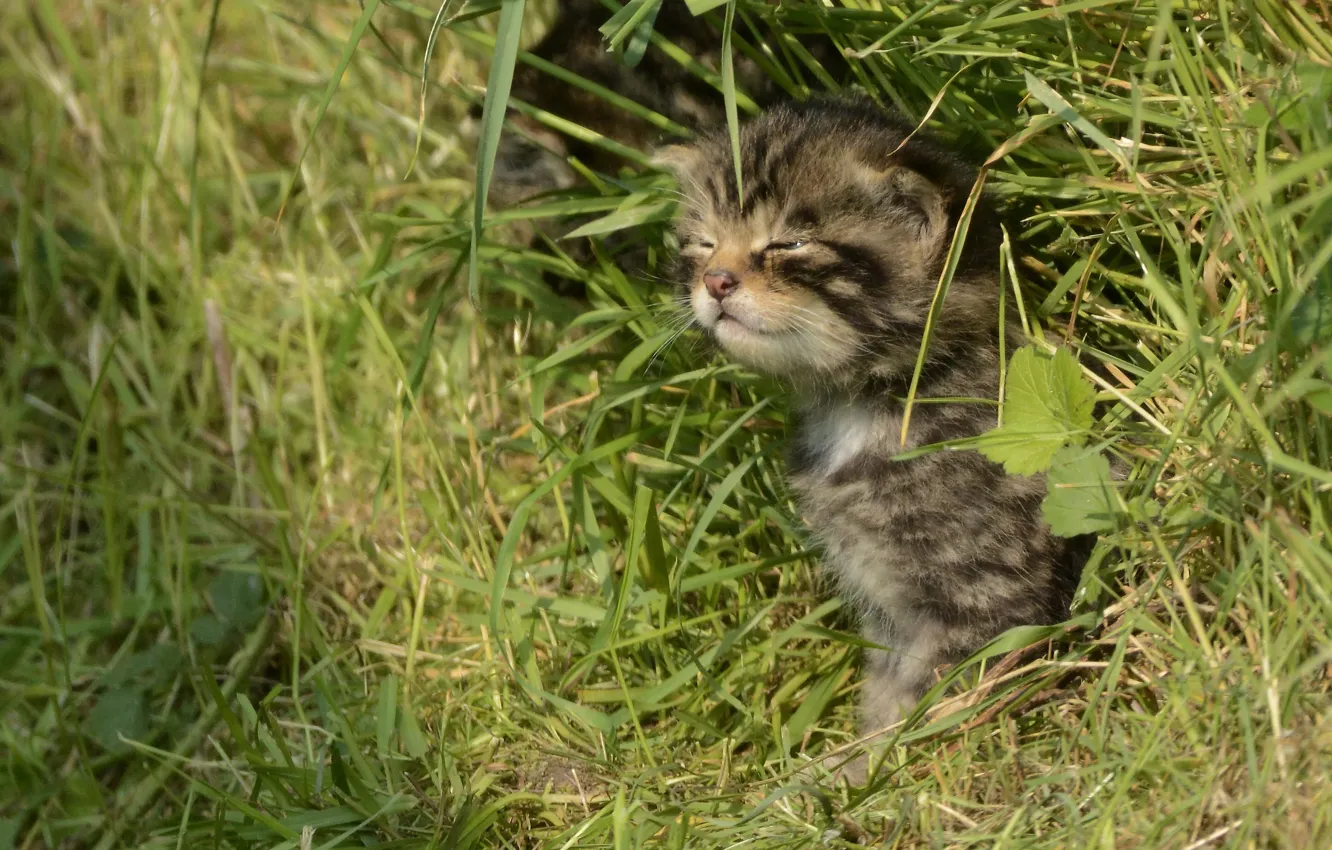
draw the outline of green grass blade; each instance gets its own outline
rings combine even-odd
[[[308,134],[292,169],[290,181],[283,195],[275,219],[281,223],[287,204],[300,181],[302,167],[309,149],[347,69],[355,55],[356,49],[380,4],[380,0],[365,0],[362,11],[354,25],[340,56],[333,75],[329,81],[318,104],[313,124],[308,130]]]
[[[480,267],[478,259],[478,247],[482,234],[484,216],[489,187],[512,82],[518,49],[525,4],[525,0],[502,0],[494,50],[488,78],[476,158],[476,175],[471,237],[469,248],[468,288],[469,299],[475,304],[479,303],[480,287]]]
[[[723,30],[722,51],[722,73],[721,82],[727,126],[731,146],[738,197],[743,200],[744,196],[741,169],[741,159],[739,135],[739,124],[732,43],[732,36],[736,6],[736,0],[729,0],[727,7]]]
[[[916,393],[927,355],[930,339],[938,322],[964,246],[973,213],[982,195],[988,171],[982,170],[978,176],[956,225],[954,232],[927,316],[903,411],[900,444],[905,447],[912,414],[916,401]]]

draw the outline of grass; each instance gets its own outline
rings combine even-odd
[[[494,43],[496,3],[439,31],[417,147],[422,56],[437,9],[406,2],[154,4],[31,0],[0,7],[0,225],[7,248],[0,270],[0,847],[848,847],[1326,847],[1332,839],[1332,727],[1329,723],[1332,465],[1331,36],[1324,2],[1105,0],[1060,4],[741,4],[734,12],[736,49],[754,49],[754,21],[828,30],[854,51],[862,85],[931,126],[982,158],[1003,145],[986,184],[1022,216],[1004,279],[1030,323],[1064,333],[1098,377],[1103,410],[1093,436],[1133,463],[1117,527],[1096,550],[1069,626],[1008,636],[960,673],[980,688],[940,688],[897,741],[879,781],[866,790],[835,789],[808,765],[853,742],[857,644],[839,603],[824,593],[781,473],[785,402],[779,390],[670,335],[662,216],[623,205],[664,200],[664,177],[630,172],[529,212],[496,216],[476,246],[476,307],[467,297],[474,145],[456,129]],[[631,232],[651,258],[646,279],[626,279],[606,247],[591,268],[505,244],[505,222],[578,205],[645,224]],[[554,295],[543,272],[583,282],[588,304]],[[521,27],[530,39],[548,8],[531,3]]]

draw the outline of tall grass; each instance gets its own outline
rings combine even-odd
[[[1322,2],[1101,0],[1067,3],[744,3],[709,14],[734,20],[731,41],[818,89],[821,68],[764,32],[825,30],[854,55],[859,84],[981,159],[1000,149],[986,183],[1021,220],[1003,264],[1008,306],[1076,347],[1105,401],[1095,436],[1134,464],[1118,527],[1097,547],[1068,626],[1007,635],[949,685],[935,689],[869,789],[834,787],[825,772],[853,742],[858,643],[838,601],[826,594],[782,478],[783,391],[715,358],[678,326],[662,276],[669,195],[666,178],[634,167],[524,209],[474,218],[474,141],[457,128],[489,71],[500,3],[446,9],[429,62],[424,52],[440,10],[411,2],[146,4],[29,0],[0,7],[0,226],[8,248],[0,266],[0,847],[804,847],[808,846],[1173,847],[1327,846],[1332,837],[1329,702],[1332,267],[1332,36]],[[510,244],[514,221],[575,212],[606,215],[598,229],[647,252],[647,273],[626,277],[607,243],[592,264]],[[534,2],[517,25],[529,41],[550,9]],[[581,282],[584,301],[555,294],[551,276]]]

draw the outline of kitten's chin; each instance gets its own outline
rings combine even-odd
[[[716,321],[711,330],[715,339],[730,358],[756,371],[777,377],[789,376],[802,370],[808,370],[814,367],[801,357],[798,346],[791,333],[756,331],[733,317],[723,316]]]

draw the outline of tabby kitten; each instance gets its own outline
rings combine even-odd
[[[830,99],[776,107],[740,130],[743,198],[738,195],[730,143],[724,132],[662,151],[659,161],[678,175],[686,199],[679,223],[678,279],[687,292],[694,319],[734,360],[793,384],[799,401],[788,472],[807,523],[825,550],[825,567],[859,613],[867,639],[889,649],[869,651],[861,715],[867,732],[893,725],[919,700],[938,664],[959,660],[1011,626],[1057,622],[1065,617],[1088,549],[1053,536],[1041,518],[1044,478],[1012,476],[975,451],[943,451],[899,462],[894,456],[922,445],[979,434],[995,425],[996,407],[980,402],[928,403],[915,406],[905,444],[900,443],[904,404],[933,292],[976,173],[946,149],[866,101]],[[971,221],[966,243],[922,371],[916,397],[996,399],[999,381],[997,262],[1001,233],[997,214],[982,200]],[[1021,340],[1021,327],[1009,325],[1006,339]]]

